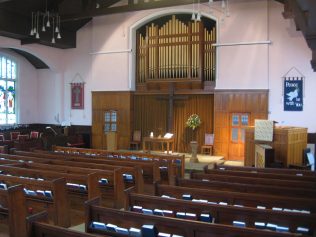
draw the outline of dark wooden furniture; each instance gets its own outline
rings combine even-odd
[[[25,189],[31,190],[35,192],[38,190],[46,191],[48,190],[52,192],[53,196],[50,198],[44,196],[38,195],[34,196],[25,194],[26,200],[23,208],[30,208],[34,212],[45,210],[47,210],[49,214],[49,219],[56,225],[66,227],[70,227],[70,219],[68,197],[66,189],[66,180],[63,178],[59,178],[51,180],[45,180],[41,181],[34,179],[29,179],[13,175],[9,176],[0,173],[0,180],[10,186],[22,184]],[[4,167],[0,167],[5,171],[3,173],[7,174]]]
[[[5,190],[0,189],[0,221],[8,224],[9,228],[9,237],[27,237],[27,231],[26,218],[27,214],[26,209],[26,204],[25,196],[23,190],[23,185],[15,185],[17,186],[12,186]]]
[[[263,230],[248,228],[240,228],[232,226],[216,224],[205,223],[160,216],[148,215],[132,212],[112,209],[99,206],[99,199],[93,199],[86,202],[86,214],[85,212],[86,219],[85,224],[86,228],[86,232],[90,233],[107,234],[109,235],[114,232],[98,230],[91,227],[91,223],[94,221],[113,224],[125,228],[135,227],[141,229],[142,225],[147,224],[154,225],[158,230],[160,232],[175,234],[187,237],[215,237],[222,236],[231,237],[235,236],[246,237],[250,236],[265,237],[272,236],[276,237],[281,236],[296,236],[295,234],[287,233],[281,233]],[[122,236],[121,234],[116,236]]]
[[[231,173],[231,175],[223,173],[224,172],[208,171],[214,173],[203,174],[205,173],[191,173],[191,177],[192,179],[196,179],[203,180],[203,179],[210,180],[215,180],[228,182],[235,183],[256,184],[269,185],[277,187],[290,187],[311,189],[315,189],[316,187],[316,182],[310,181],[306,181],[288,180],[272,178],[263,178],[257,177],[261,175],[262,174],[254,174],[254,177],[240,176],[239,175],[237,170],[235,173]],[[289,176],[294,178],[296,177],[294,176]]]
[[[312,213],[316,213],[316,207],[315,198],[293,197],[271,195],[261,194],[255,194],[236,192],[216,190],[213,190],[195,187],[195,188],[184,187],[174,186],[162,185],[156,184],[155,196],[168,195],[175,198],[182,199],[182,194],[191,194],[193,198],[198,199],[202,199],[207,200],[210,202],[225,202],[229,205],[241,205],[251,207],[263,206],[268,209],[272,209],[274,207],[278,207],[292,209],[304,210],[308,210]]]
[[[151,149],[150,147],[147,151],[146,146],[146,144],[149,143],[151,148],[153,143],[157,143],[161,144],[162,150],[164,150],[164,144],[166,144],[166,150],[167,154],[174,151],[174,138],[155,137],[144,137],[143,140],[143,148],[144,152],[149,151],[149,153]]]
[[[130,149],[134,149],[139,150],[141,146],[141,131],[139,130],[135,130],[133,133],[132,140],[130,142]]]
[[[316,229],[315,214],[306,214],[291,212],[277,211],[246,207],[239,207],[228,205],[211,204],[187,200],[183,200],[166,198],[133,193],[129,192],[129,205],[125,208],[128,210],[133,211],[133,206],[137,206],[154,211],[154,209],[167,210],[173,211],[172,217],[176,217],[177,212],[196,214],[196,220],[199,220],[199,216],[202,214],[210,214],[213,219],[214,217],[214,223],[228,225],[233,225],[233,222],[237,220],[244,222],[246,227],[251,228],[255,228],[255,222],[271,223],[276,224],[279,226],[284,226],[289,227],[289,231],[295,233],[297,227],[302,226],[309,228],[312,234]]]
[[[212,155],[213,153],[214,136],[214,134],[210,134],[206,133],[205,135],[205,139],[204,143],[201,147],[201,153],[203,154],[207,154]]]
[[[277,195],[282,196],[297,197],[316,198],[316,190],[314,189],[298,188],[279,186],[264,185],[260,184],[244,183],[235,183],[213,179],[211,180],[201,180],[189,179],[177,178],[176,183],[177,186],[196,188],[216,190],[246,193],[264,194],[271,195]]]

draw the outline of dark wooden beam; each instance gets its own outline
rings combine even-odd
[[[78,14],[71,14],[67,15],[65,14],[61,16],[61,21],[69,21],[88,18],[93,17],[110,14],[121,13],[127,12],[144,10],[160,8],[176,6],[183,5],[188,5],[193,3],[193,1],[191,0],[163,0],[159,1],[141,2],[139,0],[137,4],[133,4],[132,1],[128,1],[128,5],[114,7],[106,8],[96,8],[92,10],[88,10],[80,13]],[[207,2],[210,0],[200,0],[200,3]]]
[[[40,33],[41,37],[39,40],[35,40],[33,37],[29,36],[29,32],[31,27],[31,23],[29,19],[25,17],[19,15],[15,15],[7,11],[0,9],[0,35],[6,37],[13,38],[21,40],[23,44],[30,43],[37,43],[53,47],[65,49],[70,48],[76,48],[76,31],[62,30],[62,39],[56,39],[56,44],[52,44],[51,41],[52,36],[51,31],[47,31],[44,33]]]
[[[286,0],[284,4],[284,12],[283,14],[284,18],[293,18],[297,29],[298,30],[302,31],[309,48],[312,50],[312,56],[311,65],[314,71],[316,71],[316,0]]]
[[[312,56],[311,65],[315,73],[316,71],[316,50],[313,50]]]

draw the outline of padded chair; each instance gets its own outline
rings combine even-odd
[[[212,155],[213,153],[213,148],[214,138],[214,134],[210,134],[206,133],[205,136],[204,146],[203,144],[201,147],[201,153],[203,154],[207,154]]]
[[[37,131],[31,131],[30,134],[30,138],[33,139],[38,139],[39,137],[39,132]]]
[[[130,149],[134,149],[139,150],[139,149],[141,146],[141,131],[139,130],[135,130],[133,133],[132,141],[130,143]]]
[[[10,132],[10,138],[12,141],[17,140],[18,140],[18,135],[20,135],[20,132],[18,131],[14,131],[16,132]]]

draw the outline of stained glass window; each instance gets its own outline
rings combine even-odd
[[[13,124],[17,122],[16,119],[16,90],[17,70],[17,64],[11,59],[7,57],[0,55],[0,124]]]

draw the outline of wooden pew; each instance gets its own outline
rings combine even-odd
[[[91,227],[91,223],[94,221],[113,224],[125,228],[135,227],[141,229],[142,225],[147,224],[155,225],[159,232],[175,234],[187,237],[217,237],[219,236],[234,237],[238,236],[243,237],[257,236],[256,237],[266,236],[264,237],[272,236],[276,237],[280,236],[297,236],[296,234],[288,233],[282,233],[269,231],[250,228],[242,228],[218,224],[212,224],[166,217],[159,216],[147,215],[126,211],[112,209],[99,206],[99,199],[94,199],[86,202],[86,218],[85,222],[86,226],[86,232],[91,233],[106,234],[110,234],[113,232],[97,230]],[[124,235],[115,235],[119,237]]]
[[[38,211],[47,210],[49,214],[50,218],[54,224],[65,227],[69,227],[70,225],[69,205],[67,192],[66,191],[66,180],[63,178],[59,178],[54,180],[48,181],[43,181],[35,180],[0,174],[0,180],[5,183],[9,186],[13,186],[15,185],[22,184],[24,188],[35,191],[40,190],[44,191],[47,190],[51,191],[54,197],[50,198],[38,195],[34,196],[28,195],[25,194],[26,198],[26,207],[31,208],[34,212]]]
[[[103,198],[111,201],[115,200],[114,207],[120,208],[124,206],[125,201],[124,198],[124,194],[123,190],[130,186],[135,184],[137,190],[142,193],[143,191],[143,179],[140,168],[134,167],[125,167],[117,168],[113,170],[107,170],[92,168],[84,167],[86,168],[79,167],[75,167],[72,162],[67,162],[73,166],[60,165],[56,165],[36,163],[26,163],[14,164],[15,167],[18,166],[22,168],[37,169],[41,170],[54,171],[62,173],[74,174],[78,174],[82,175],[90,173],[94,173],[98,176],[98,180],[103,178],[107,178],[109,183],[105,185],[100,186],[102,195]],[[124,185],[124,178],[123,174],[129,174],[133,175],[133,179],[132,184],[127,183],[127,185]],[[113,192],[113,196],[109,196],[109,192],[111,188]],[[113,177],[109,176],[109,172],[113,172]]]
[[[299,176],[291,174],[270,173],[256,172],[245,171],[239,170],[219,169],[213,169],[211,170],[206,170],[206,174],[217,175],[225,175],[243,177],[260,178],[271,179],[275,179],[293,181],[305,181],[312,182],[316,183],[316,176],[303,176],[299,175]]]
[[[24,176],[36,178],[42,178],[46,180],[51,180],[63,177],[65,178],[67,182],[81,184],[86,186],[88,190],[80,190],[72,188],[68,188],[68,193],[71,200],[72,207],[78,209],[82,209],[82,205],[84,201],[89,199],[91,197],[100,197],[101,193],[99,186],[99,177],[96,172],[87,174],[86,175],[72,174],[61,173],[52,171],[44,171],[18,167],[6,166],[2,165],[0,168],[3,172],[14,175],[19,176]]]
[[[131,151],[123,151],[125,152],[117,151],[110,151],[99,149],[81,148],[69,147],[57,146],[53,146],[52,149],[55,152],[73,154],[89,155],[89,156],[93,155],[94,156],[107,156],[111,155],[116,157],[120,157],[123,156],[126,158],[133,156],[140,158],[148,158],[152,159],[157,160],[163,163],[167,160],[168,160],[175,164],[179,165],[179,171],[178,173],[180,177],[184,177],[185,162],[185,158],[184,155],[182,155],[176,154],[178,155],[170,154],[161,154],[157,155],[155,154],[143,153]]]
[[[132,168],[128,168],[124,167],[113,170],[103,170],[75,167],[70,167],[59,165],[28,163],[22,163],[9,166],[0,166],[0,170],[19,175],[29,174],[32,177],[41,177],[50,179],[60,177],[65,177],[68,184],[69,183],[81,184],[86,186],[87,190],[80,190],[68,187],[68,192],[71,198],[71,207],[81,209],[83,208],[83,202],[91,197],[99,196],[101,195],[104,199],[104,204],[113,206],[119,208],[124,206],[125,200],[124,189],[127,188],[124,183],[123,174],[131,172],[138,184],[137,189],[142,193],[142,180],[141,169],[136,167]],[[109,182],[104,185],[100,185],[98,181],[102,178],[106,178]],[[110,201],[113,204],[109,204]]]
[[[193,213],[198,217],[203,213],[209,213],[215,219],[214,222],[218,224],[233,225],[233,221],[241,221],[245,223],[248,228],[255,228],[255,222],[260,222],[277,224],[279,226],[284,226],[289,227],[289,231],[295,233],[297,228],[303,226],[311,231],[312,234],[316,229],[316,214],[308,214],[288,212],[281,211],[265,210],[255,208],[228,206],[212,204],[175,199],[164,198],[155,196],[151,196],[129,192],[128,193],[128,197],[129,203],[125,209],[133,211],[133,206],[139,206],[154,211],[154,209],[169,210],[173,211],[175,217],[176,212]]]
[[[191,179],[206,180],[212,180],[228,182],[237,183],[244,183],[249,184],[249,183],[261,185],[269,185],[279,187],[289,187],[298,188],[315,189],[316,187],[316,183],[314,182],[307,181],[285,180],[266,178],[243,177],[236,175],[226,175],[223,173],[219,174],[215,173],[209,174],[192,172],[191,175]]]
[[[47,223],[47,212],[41,212],[28,217],[27,216],[28,236],[26,237],[44,237],[42,236],[49,237],[96,237],[99,235],[95,235],[87,233],[77,231],[57,226],[51,225]]]
[[[217,190],[228,191],[248,193],[252,193],[272,195],[278,195],[296,197],[316,198],[316,190],[314,189],[297,188],[287,187],[280,187],[268,185],[261,185],[249,183],[250,184],[244,183],[235,183],[213,180],[206,180],[188,179],[176,178],[176,185],[178,186],[196,188],[208,189]]]
[[[19,162],[15,160],[11,160],[2,158],[1,160],[0,158],[0,165],[15,164],[19,163]],[[1,157],[1,153],[0,155]]]
[[[303,176],[307,176],[316,177],[316,172],[315,172],[308,170],[295,169],[279,168],[260,168],[245,166],[235,166],[223,165],[219,165],[215,163],[214,165],[211,165],[212,169],[230,170],[243,171],[253,172],[260,173],[267,173],[280,174],[293,175],[298,176],[296,175]],[[205,165],[205,170],[206,174],[209,169],[209,167]]]
[[[5,190],[0,189],[0,205],[1,203],[0,210],[0,221],[4,222],[4,223],[8,224],[9,228],[9,237],[27,237],[27,231],[26,218],[27,214],[25,202],[25,198],[22,185],[15,185],[17,186],[12,186]]]
[[[215,203],[224,202],[230,205],[242,205],[248,207],[252,207],[263,206],[267,209],[271,209],[274,207],[284,208],[289,209],[306,210],[312,213],[316,213],[316,204],[315,199],[300,197],[302,198],[295,197],[281,196],[261,194],[255,194],[215,190],[195,188],[182,187],[176,186],[172,186],[156,184],[155,191],[156,196],[168,195],[178,199],[182,199],[182,194],[191,194],[193,198],[198,199],[208,200],[208,202],[217,202]]]
[[[136,166],[132,167],[125,167],[110,165],[98,164],[86,162],[82,162],[74,161],[59,159],[46,159],[35,157],[21,156],[11,155],[7,155],[6,162],[12,162],[14,161],[18,163],[25,162],[30,166],[36,167],[40,167],[39,163],[40,164],[47,164],[51,165],[56,166],[57,170],[59,166],[67,167],[64,169],[69,170],[69,167],[76,167],[75,172],[81,170],[77,168],[83,168],[80,173],[87,173],[87,169],[92,169],[96,171],[101,171],[107,170],[109,171],[120,170],[120,173],[133,175],[134,179],[134,184],[136,188],[137,192],[143,192],[144,188],[144,180],[142,174],[142,169]],[[116,180],[116,178],[113,179]]]
[[[58,154],[46,153],[26,152],[16,151],[13,153],[20,156],[35,157],[46,159],[65,160],[75,162],[95,163],[96,164],[111,165],[123,167],[136,167],[134,166],[140,167],[143,171],[144,179],[146,183],[152,184],[161,180],[160,170],[158,162],[154,161],[150,162],[135,160],[125,160],[115,159],[109,158],[109,159],[98,157],[80,157],[72,156],[68,154]],[[174,184],[174,174],[169,172],[168,173],[168,183]],[[9,158],[9,156],[4,154],[2,157],[6,157]],[[168,165],[171,165],[169,161]]]

